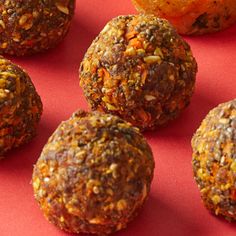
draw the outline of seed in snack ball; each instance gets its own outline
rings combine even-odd
[[[180,113],[190,102],[194,89],[197,66],[189,45],[179,36],[170,24],[166,20],[160,19],[152,15],[130,15],[126,16],[120,16],[110,21],[93,42],[85,55],[80,67],[80,83],[85,95],[93,110],[97,110],[117,115],[143,130],[148,129],[152,129],[163,125],[176,118]]]
[[[236,99],[222,104],[210,111],[193,137],[192,141],[193,153],[193,157],[192,161],[195,179],[198,185],[204,205],[212,212],[217,215],[221,215],[228,220],[236,220]]]
[[[45,1],[37,0],[12,0],[10,1],[1,1],[0,6],[0,53],[20,56],[37,53],[54,47],[64,38],[68,31],[74,13],[75,5],[75,0],[43,0]]]
[[[89,113],[78,110],[69,120],[62,122],[46,144],[38,161],[34,168],[33,177],[33,185],[35,197],[39,204],[46,218],[55,225],[66,231],[74,233],[92,233],[100,235],[108,234],[125,228],[128,222],[134,218],[148,196],[153,175],[154,167],[154,161],[151,150],[146,141],[137,128],[132,127],[130,124],[116,116],[95,112]]]
[[[30,78],[25,71],[24,71],[18,66],[12,63],[8,60],[0,57],[0,123],[0,157],[9,150],[10,150],[28,142],[35,136],[36,132],[36,127],[40,119],[42,112],[42,103],[40,98],[36,91],[34,86]]]
[[[173,0],[172,1],[160,0],[155,1],[153,0],[131,0],[139,12],[153,14],[157,15],[158,17],[162,17],[170,21],[176,28],[179,33],[189,35],[193,34],[197,35],[201,34],[210,33],[222,30],[229,27],[236,22],[236,4],[235,0]]]

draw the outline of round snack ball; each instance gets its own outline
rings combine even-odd
[[[20,56],[29,54],[33,54],[42,51],[55,47],[65,36],[68,31],[73,16],[75,5],[75,0],[43,0],[45,1],[37,0],[12,0],[10,1],[4,1],[1,3],[0,12],[1,16],[0,21],[0,54],[7,54]]]
[[[20,67],[1,57],[0,58],[0,126],[0,155],[2,155],[7,151],[11,149],[19,146],[29,141],[35,136],[36,132],[36,126],[40,119],[42,112],[42,103],[40,98],[36,91],[34,86],[30,78],[25,71],[23,71]]]
[[[193,159],[192,161],[195,179],[199,188],[203,202],[208,209],[217,215],[221,215],[230,220],[236,220],[236,99],[229,102],[221,104],[217,107],[210,111],[193,137],[192,141],[193,153]]]
[[[162,0],[131,0],[139,12],[148,13],[154,14],[160,17],[166,18],[168,20],[174,25],[179,33],[188,35],[193,34],[202,34],[214,32],[222,30],[230,26],[236,22],[236,5],[235,0],[174,0],[170,1]]]
[[[85,95],[93,110],[98,110],[117,115],[143,130],[148,129],[152,129],[165,124],[169,121],[175,119],[180,113],[190,102],[191,97],[193,93],[197,69],[197,65],[189,46],[176,32],[173,28],[166,20],[160,19],[152,15],[130,15],[126,16],[120,16],[110,21],[105,27],[94,41],[88,50],[80,66],[80,83]]]
[[[45,146],[39,159],[34,167],[33,178],[33,185],[35,197],[39,204],[46,218],[52,223],[66,231],[74,233],[94,233],[100,235],[108,234],[119,230],[126,227],[127,223],[134,218],[138,210],[143,204],[149,192],[154,170],[154,162],[151,150],[149,146],[137,128],[117,117],[109,114],[102,114],[95,112],[90,113],[79,111],[68,120],[64,122],[58,127]]]

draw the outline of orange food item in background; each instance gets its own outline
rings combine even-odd
[[[173,1],[157,0],[131,0],[137,9],[139,11],[143,13],[150,13],[166,19],[170,21],[174,26],[180,34],[188,34],[186,35],[195,34],[202,34],[214,32],[222,30],[230,26],[236,22],[236,4],[235,0],[177,0]]]

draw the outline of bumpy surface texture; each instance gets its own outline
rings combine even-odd
[[[1,57],[0,58],[0,125],[0,155],[2,155],[7,151],[11,149],[19,146],[26,143],[34,137],[36,133],[36,126],[39,122],[42,111],[42,105],[41,100],[34,87],[29,77],[21,68],[7,60]]]
[[[206,207],[215,214],[224,216],[227,220],[236,220],[236,100],[234,100],[229,102],[221,104],[210,112],[203,121],[200,127],[197,131],[192,140],[193,154],[193,160],[192,160],[195,179],[201,192],[201,196]]]
[[[34,168],[33,179],[33,185],[35,197],[48,220],[62,229],[71,232],[77,233],[82,232],[100,234],[98,235],[107,234],[124,228],[131,219],[136,215],[138,210],[143,204],[149,192],[151,183],[153,176],[154,162],[150,148],[136,127],[135,129],[128,123],[115,116],[107,114],[89,113],[79,111],[72,116],[69,120],[62,123],[53,134],[44,148],[40,157]]]
[[[31,54],[55,47],[64,37],[68,31],[75,7],[75,0],[1,0],[0,1],[0,54],[22,55]]]
[[[214,32],[219,31],[228,27],[236,22],[236,4],[235,0],[173,0],[169,1],[163,0],[132,0],[138,11],[156,15],[167,19],[176,27],[179,33],[184,34],[201,34]]]
[[[189,103],[194,90],[195,78],[197,69],[197,65],[189,46],[176,32],[168,22],[151,15],[130,15],[126,16],[120,16],[110,21],[93,42],[85,55],[80,67],[80,84],[83,89],[85,95],[93,110],[99,110],[117,115],[143,130],[148,129],[152,129],[165,124],[169,121],[175,119],[179,114]]]

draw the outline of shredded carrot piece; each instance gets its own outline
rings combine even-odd
[[[145,83],[147,76],[148,72],[147,74],[147,70],[144,70],[141,76],[141,83],[144,84],[145,84]]]
[[[129,40],[133,38],[137,35],[137,32],[136,31],[132,31],[127,33],[126,33],[125,37],[127,37],[125,38]]]
[[[138,39],[136,38],[134,38],[130,40],[129,45],[133,47],[138,49],[139,48],[143,48],[143,46],[142,42]]]
[[[150,113],[144,111],[144,109],[139,109],[138,114],[141,119],[145,122],[150,122],[151,118],[151,117]]]

